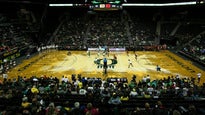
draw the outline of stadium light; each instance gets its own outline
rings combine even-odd
[[[72,7],[74,5],[72,4],[50,4],[48,5],[52,7],[61,6],[67,6]]]
[[[154,4],[146,4],[138,3],[140,4],[136,3],[123,3],[122,6],[129,6],[127,7],[132,6],[175,6],[188,5],[196,5],[196,2],[181,2],[177,3],[168,3]]]
[[[151,3],[152,4],[148,3],[123,3],[122,5],[123,7],[126,6],[124,7],[138,6],[151,6],[155,7],[168,6],[175,6],[190,5],[196,5],[197,4],[196,1],[191,1],[193,2],[185,2],[171,3],[159,3],[157,4]],[[73,4],[49,4],[49,6],[54,7],[59,6],[62,7],[60,6],[65,7],[63,6],[72,7],[76,5]]]

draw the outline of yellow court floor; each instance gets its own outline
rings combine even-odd
[[[30,58],[25,60],[14,68],[9,70],[8,74],[9,78],[14,78],[19,75],[24,77],[39,76],[39,77],[43,75],[56,77],[61,78],[62,76],[66,76],[70,79],[72,74],[81,74],[81,76],[90,77],[100,77],[103,79],[110,77],[125,77],[129,79],[127,80],[132,80],[133,75],[137,75],[137,80],[140,80],[143,76],[150,75],[151,80],[156,79],[160,79],[164,77],[180,75],[180,77],[192,77],[197,78],[197,73],[200,72],[202,73],[201,84],[205,81],[204,77],[205,73],[204,71],[200,69],[193,65],[191,61],[185,60],[166,50],[157,52],[153,51],[139,51],[135,52],[137,55],[137,61],[135,58],[134,52],[110,52],[109,56],[107,55],[100,54],[96,52],[91,52],[91,55],[89,56],[86,51],[71,51],[71,55],[67,55],[69,51],[47,50],[36,55]],[[115,54],[117,58],[117,63],[113,66],[108,67],[106,76],[102,67],[94,63],[95,59],[99,59],[108,58],[108,65]],[[133,67],[128,68],[129,63],[128,62],[129,58],[133,64]],[[156,71],[156,65],[159,65],[161,67],[161,71]]]

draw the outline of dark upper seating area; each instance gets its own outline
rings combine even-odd
[[[105,46],[105,45],[109,46],[118,47],[122,47],[129,46],[129,43],[126,30],[125,25],[122,18],[122,13],[118,12],[109,13],[103,12],[95,14],[91,15],[87,13],[83,16],[85,17],[72,18],[68,18],[62,23],[57,31],[58,31],[52,42],[61,46],[65,48],[76,49],[82,49],[86,47],[92,47]]]
[[[0,44],[1,42],[0,47],[1,54],[4,52],[8,52],[14,49],[20,49],[26,46],[33,45],[33,38],[37,37],[37,34],[39,27],[36,23],[32,23],[32,24],[24,20],[21,20],[20,16],[19,18],[14,14],[1,14],[0,16],[2,20],[0,22]]]
[[[147,20],[145,17],[145,19],[140,16],[136,15],[131,15],[130,18],[129,24],[130,28],[130,32],[132,36],[132,39],[136,46],[137,45],[152,45],[157,43],[155,43],[156,33],[156,26],[157,22],[153,21],[151,17],[150,16]]]
[[[69,18],[62,23],[61,26],[58,31],[54,39],[54,43],[57,44],[64,49],[79,49],[83,48],[83,42],[86,30],[86,25],[83,17],[71,17]]]
[[[202,64],[203,65],[205,65],[205,45],[204,47],[205,41],[205,34],[201,34],[192,40],[187,44],[186,44],[180,52],[182,54]]]
[[[112,13],[106,12],[101,12],[103,13],[99,13],[96,15],[96,19],[89,24],[91,24],[90,28],[88,32],[88,37],[87,46],[93,47],[104,46],[104,45],[118,47],[124,47],[129,45],[128,37],[127,34],[124,20],[123,19],[122,20],[123,16],[121,12],[110,12]]]
[[[165,13],[167,12],[159,13],[158,11],[151,13],[146,13],[144,15],[137,10],[137,14],[127,9],[127,11],[99,12],[84,12],[84,14],[77,15],[76,17],[71,17],[67,16],[64,20],[59,26],[56,30],[56,34],[54,34],[52,41],[51,39],[52,44],[58,44],[58,46],[62,46],[66,49],[85,49],[89,47],[95,47],[107,45],[107,46],[120,47],[125,47],[129,49],[131,47],[147,46],[162,45],[166,44],[167,46],[174,47],[182,46],[182,44],[189,42],[191,39],[199,34],[203,31],[203,20],[199,21],[193,17],[189,17],[193,13],[190,11],[168,11],[169,15]]]

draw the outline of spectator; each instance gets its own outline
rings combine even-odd
[[[51,102],[47,108],[46,109],[46,115],[57,115],[58,113],[58,111],[55,107],[54,103]]]
[[[74,108],[72,108],[71,113],[71,115],[84,115],[83,111],[80,109],[80,103],[79,102],[75,102],[74,104]]]
[[[86,95],[87,92],[88,91],[82,88],[79,90],[79,95]]]
[[[88,103],[85,110],[85,115],[99,115],[100,114],[98,108],[93,107],[92,103]]]
[[[129,100],[129,96],[125,91],[120,98],[121,101],[128,101]]]
[[[141,111],[139,107],[135,107],[134,111],[131,112],[131,115],[142,115]]]
[[[22,99],[22,104],[21,105],[23,108],[27,108],[28,109],[31,105],[30,101],[29,103],[28,100],[28,96],[27,98],[24,94],[24,97]]]
[[[130,93],[130,95],[129,93],[130,97],[137,97],[138,95],[138,94],[135,88],[133,88]]]
[[[115,93],[113,93],[113,94],[110,98],[108,102],[109,104],[118,105],[122,103],[119,96]]]
[[[145,109],[142,114],[145,115],[153,115],[152,109],[150,108],[150,104],[149,103],[145,103]]]
[[[190,106],[189,104],[188,110],[188,114],[191,115],[197,115],[197,112],[195,106],[191,104]]]
[[[180,110],[179,112],[178,106],[175,102],[172,106],[172,108],[171,113],[172,111],[171,115],[181,115]]]

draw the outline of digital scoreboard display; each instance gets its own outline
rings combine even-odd
[[[90,2],[94,4],[108,3],[112,3],[119,4],[123,2],[120,0],[94,0]]]
[[[122,9],[122,6],[121,1],[117,0],[95,0],[91,2],[90,9],[97,10],[118,10]]]
[[[122,5],[120,4],[92,4],[91,6],[90,4],[90,9],[97,10],[118,10],[122,9]]]
[[[101,4],[100,3],[99,8],[105,8],[105,4]]]

